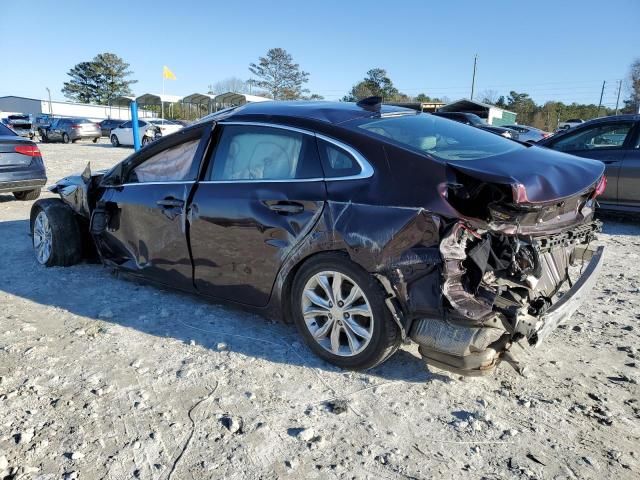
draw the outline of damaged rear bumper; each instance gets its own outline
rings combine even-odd
[[[543,314],[541,321],[542,325],[537,331],[532,339],[531,344],[538,345],[554,330],[574,313],[588,296],[597,279],[598,273],[603,263],[604,255],[604,247],[600,246],[595,251],[590,249],[582,249],[577,256],[586,260],[591,257],[589,263],[576,283],[551,307]]]

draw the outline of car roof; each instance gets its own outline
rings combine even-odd
[[[583,123],[580,125],[581,127],[588,124],[592,124],[609,122],[614,121],[640,121],[640,114],[620,114],[622,115],[617,115],[595,118]]]
[[[347,102],[301,101],[269,101],[251,103],[235,108],[223,116],[225,120],[251,119],[257,117],[283,117],[308,119],[333,124],[339,124],[357,118],[377,118],[388,115],[413,115],[417,114],[416,110],[388,105],[382,105],[373,107],[361,106],[355,103]],[[202,119],[216,120],[215,114]]]

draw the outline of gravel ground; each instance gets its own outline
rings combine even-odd
[[[16,202],[9,194],[0,198],[0,479],[37,478],[125,479],[284,478],[463,478],[640,478],[639,332],[640,306],[640,228],[637,219],[608,218],[600,241],[607,246],[605,265],[590,301],[536,351],[515,349],[531,370],[526,379],[504,364],[490,378],[463,378],[435,369],[425,369],[414,345],[406,346],[381,367],[367,373],[343,372],[315,358],[301,342],[293,326],[270,322],[258,316],[119,278],[98,264],[46,269],[37,265],[31,251],[27,220],[31,202]],[[109,167],[132,151],[103,144],[41,145],[51,181],[82,169],[88,160],[94,169]]]

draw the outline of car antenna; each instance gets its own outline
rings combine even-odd
[[[356,104],[360,107],[369,110],[379,111],[383,100],[382,96],[370,96],[359,100]]]

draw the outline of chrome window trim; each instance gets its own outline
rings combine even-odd
[[[137,182],[127,183],[115,185],[104,185],[103,188],[119,188],[127,186],[157,185],[178,184],[183,185],[192,184],[196,183],[195,179],[190,181],[167,181],[145,182]]]
[[[374,173],[374,169],[362,154],[353,147],[331,137],[311,131],[295,127],[285,125],[262,122],[220,121],[218,125],[259,126],[292,131],[306,135],[310,135],[334,145],[344,150],[355,159],[361,170],[359,174],[340,177],[328,177],[305,179],[249,179],[227,180],[210,180],[199,182],[208,184],[223,183],[254,183],[258,182],[263,183],[302,182],[331,181],[338,181],[366,179],[372,177]]]

